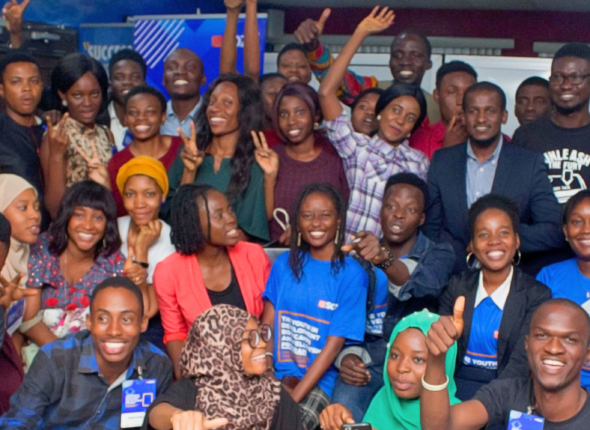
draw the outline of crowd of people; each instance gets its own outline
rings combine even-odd
[[[348,66],[364,40],[393,26],[395,15],[388,7],[376,7],[360,23],[335,60],[320,38],[331,11],[303,22],[278,56],[276,73],[261,75],[256,0],[225,0],[227,19],[217,80],[206,82],[205,65],[195,52],[180,47],[165,59],[163,82],[170,99],[146,83],[147,66],[140,54],[127,48],[114,54],[107,70],[94,59],[77,53],[64,56],[51,74],[51,88],[44,88],[38,61],[22,49],[22,14],[29,0],[20,5],[14,0],[3,8],[13,49],[0,60],[0,94],[6,105],[0,116],[0,429],[86,428],[323,430],[507,429],[579,430],[590,420],[590,139],[590,46],[575,42],[564,44],[553,57],[549,80],[531,76],[517,88],[515,113],[521,125],[511,137],[501,131],[508,117],[505,91],[493,82],[479,82],[475,69],[461,60],[444,63],[437,71],[433,95],[420,88],[425,71],[432,68],[430,43],[424,35],[403,31],[392,40],[389,83],[353,73]],[[237,74],[235,36],[241,8],[246,8],[244,74]],[[308,85],[314,75],[321,82],[318,92]]]

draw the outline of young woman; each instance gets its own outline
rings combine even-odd
[[[348,184],[341,160],[322,133],[314,133],[315,125],[323,121],[317,93],[309,86],[298,82],[288,84],[280,91],[276,99],[273,116],[276,129],[281,140],[284,144],[273,147],[279,158],[279,169],[274,190],[274,207],[283,208],[291,215],[299,191],[306,185],[312,183],[330,183],[337,189],[343,198],[343,202],[348,202],[349,192]],[[284,232],[276,220],[272,219],[269,224],[271,240],[278,240]],[[285,244],[289,244],[288,238]]]
[[[455,301],[459,296],[465,296],[466,301],[464,314],[465,328],[458,342],[457,366],[455,376],[457,387],[457,397],[463,401],[471,399],[479,388],[497,378],[525,377],[529,374],[523,338],[528,332],[530,319],[536,308],[552,296],[549,289],[516,267],[520,259],[520,252],[516,255],[520,245],[518,208],[510,199],[499,195],[489,194],[477,200],[470,208],[468,219],[471,238],[470,245],[473,256],[480,266],[481,270],[468,270],[452,278],[448,287],[441,295],[439,311],[440,315],[452,315]],[[468,265],[472,264],[472,254],[467,257]]]
[[[389,340],[383,372],[384,385],[373,399],[363,421],[371,424],[373,428],[379,429],[402,430],[420,430],[420,395],[423,389],[422,384],[422,378],[425,372],[428,359],[428,350],[426,344],[426,335],[432,323],[438,320],[439,316],[424,310],[410,315],[402,319],[396,326]],[[323,430],[340,430],[343,424],[350,424],[354,423],[351,412],[344,406],[336,403],[329,406],[323,411],[320,417],[321,426]],[[456,343],[448,352],[446,358],[446,369],[449,380],[448,388],[451,405],[460,402],[455,397],[456,387],[453,379],[457,350]]]
[[[256,157],[251,131],[261,129],[264,111],[258,86],[249,78],[238,75],[229,74],[221,76],[214,81],[203,97],[203,104],[197,116],[196,131],[189,139],[182,134],[184,147],[169,172],[172,195],[180,184],[208,184],[227,194],[237,216],[239,232],[242,239],[249,237],[258,241],[268,241],[269,237],[268,233],[267,212],[272,212],[264,197],[271,198],[278,169],[278,162],[274,152],[269,152],[270,156]]]
[[[281,49],[277,57],[277,72],[286,77],[289,83],[296,82],[300,82],[308,85],[312,78],[312,71],[306,56],[306,50],[304,46],[297,43],[289,43]]]
[[[226,196],[211,186],[190,184],[180,187],[172,206],[172,239],[176,252],[157,265],[154,277],[154,283],[165,335],[164,342],[175,367],[175,374],[179,377],[179,361],[180,353],[190,327],[198,316],[213,305],[230,304],[259,317],[263,310],[262,294],[270,271],[270,262],[263,249],[258,245],[240,241],[236,216]]]
[[[379,125],[377,133],[372,137],[355,132],[351,119],[344,114],[337,92],[347,67],[358,48],[367,36],[383,31],[391,25],[394,17],[393,12],[386,7],[380,11],[377,6],[359,25],[323,80],[319,92],[322,111],[328,127],[328,137],[342,158],[351,191],[351,196],[348,207],[346,231],[348,238],[358,231],[368,230],[380,238],[381,232],[379,213],[385,183],[390,176],[397,173],[406,172],[414,173],[425,180],[429,164],[427,157],[421,152],[409,147],[408,138],[411,133],[418,128],[426,116],[426,101],[420,88],[407,84],[394,84],[381,94],[376,105],[375,111]]]
[[[379,124],[375,111],[377,103],[384,90],[380,88],[368,88],[359,94],[351,105],[351,121],[354,131],[371,137],[379,130]]]
[[[96,124],[96,118],[106,102],[108,86],[108,78],[103,66],[92,58],[77,53],[64,56],[51,74],[51,84],[54,100],[59,101],[66,112],[56,127],[47,119],[48,129],[41,144],[40,157],[45,179],[45,205],[54,219],[66,189],[75,183],[87,179],[91,179],[105,186],[110,186],[106,167],[111,157],[114,139],[107,127]]]
[[[116,186],[120,193],[124,207],[129,215],[118,218],[117,222],[122,243],[121,252],[127,258],[132,255],[133,263],[124,273],[131,279],[146,276],[146,289],[149,300],[149,306],[143,312],[150,320],[148,330],[141,336],[153,344],[164,350],[163,339],[164,334],[156,300],[155,291],[153,287],[153,276],[157,264],[176,251],[170,239],[171,230],[169,225],[158,219],[158,214],[162,204],[165,200],[169,188],[167,175],[165,167],[161,162],[151,157],[140,155],[125,163],[118,171],[116,179]]]
[[[576,257],[568,260],[545,267],[537,276],[537,280],[551,288],[552,298],[565,298],[571,300],[580,305],[590,314],[590,247],[588,243],[590,236],[590,190],[584,190],[571,197],[565,205],[563,219],[563,230],[567,240]],[[582,368],[581,385],[590,390],[590,361]]]
[[[31,248],[28,264],[29,272],[27,286],[40,289],[42,294],[26,298],[25,319],[31,327],[25,334],[31,341],[40,346],[86,327],[85,322],[90,296],[95,286],[106,278],[123,274],[125,259],[119,250],[121,245],[115,214],[115,205],[109,190],[93,181],[83,181],[75,184],[67,190],[57,214],[48,232],[41,234],[38,241]]]
[[[220,427],[238,430],[260,429],[281,430],[302,430],[302,425],[298,407],[276,379],[267,371],[266,356],[266,347],[271,335],[271,327],[259,324],[258,319],[245,311],[229,305],[218,305],[206,311],[195,320],[188,335],[186,343],[182,351],[181,362],[182,379],[176,382],[149,407],[148,422],[151,428],[158,430]]]
[[[168,172],[177,156],[183,140],[178,137],[166,136],[160,136],[160,127],[166,122],[166,98],[157,90],[148,86],[139,86],[131,89],[126,95],[124,100],[125,118],[128,130],[133,137],[132,143],[123,150],[113,156],[108,165],[111,186],[117,207],[117,216],[123,216],[127,214],[121,194],[116,184],[117,174],[120,168],[134,157],[147,156],[160,161]]]
[[[346,205],[337,190],[330,184],[310,184],[302,189],[297,201],[291,223],[292,235],[290,252],[280,255],[275,262],[263,296],[266,300],[263,323],[273,325],[276,336],[274,343],[269,344],[269,351],[274,350],[275,374],[301,408],[305,429],[312,430],[319,424],[319,414],[329,403],[337,372],[333,364],[346,340],[361,341],[364,335],[365,315],[368,276],[360,264],[350,257],[345,257],[340,249],[343,244]]]

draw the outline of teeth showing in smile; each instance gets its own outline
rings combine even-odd
[[[288,132],[289,136],[294,137],[298,136],[299,134],[300,136],[301,130],[291,130]]]
[[[394,233],[400,233],[402,230],[403,229],[399,226],[395,225],[391,227],[391,231]]]
[[[237,229],[233,229],[227,232],[228,237],[229,236],[237,236],[238,234],[238,233]]]
[[[84,240],[91,240],[93,236],[92,234],[83,233],[79,233],[79,236]]]
[[[212,117],[210,120],[211,123],[216,125],[221,124],[225,122],[225,119],[217,117]]]
[[[186,80],[179,79],[179,80],[174,81],[174,85],[179,86],[181,86],[188,85],[188,81]]]
[[[325,232],[310,232],[310,236],[312,236],[314,238],[320,238],[324,236],[325,234]]]
[[[400,71],[400,75],[404,77],[408,77],[412,75],[413,73],[414,72],[407,70],[403,70],[405,71]]]
[[[251,361],[261,361],[266,359],[266,355],[264,354],[260,355],[258,355],[254,357],[252,357]]]
[[[369,118],[365,119],[362,121],[369,124],[372,124],[373,120]]]
[[[478,126],[474,128],[476,129],[474,130],[479,131],[485,131],[487,130],[487,126]]]
[[[543,363],[544,364],[548,366],[560,367],[564,367],[565,365],[565,364],[559,361],[547,359],[546,359],[542,361]]]
[[[505,251],[492,251],[487,253],[488,257],[492,258],[493,259],[497,259],[503,257],[505,253],[503,252]]]
[[[570,94],[563,94],[565,95],[561,95],[559,98],[565,101],[568,101],[573,99],[574,97],[574,95]]]
[[[136,126],[136,130],[140,132],[144,132],[149,130],[150,127],[146,125],[138,125],[140,126]]]
[[[118,342],[105,342],[104,344],[107,352],[112,354],[116,354],[120,352],[124,347],[124,343]]]

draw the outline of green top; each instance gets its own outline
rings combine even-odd
[[[253,162],[250,172],[250,183],[242,195],[237,199],[233,205],[234,212],[236,213],[238,225],[249,235],[261,241],[269,241],[269,236],[264,194],[264,175],[258,164]],[[226,194],[231,178],[231,171],[230,158],[224,158],[218,172],[214,172],[214,156],[207,155],[198,170],[194,183],[210,185]],[[181,158],[177,157],[168,173],[172,197],[179,186],[184,169]]]
[[[432,323],[438,320],[439,316],[424,310],[405,317],[396,325],[389,342],[383,372],[384,386],[373,399],[363,421],[370,423],[373,428],[380,430],[420,430],[420,399],[399,399],[391,386],[387,371],[387,367],[390,355],[391,346],[398,334],[409,328],[416,328],[420,330],[426,335]],[[449,378],[448,390],[451,406],[460,402],[455,396],[456,390],[454,376],[457,349],[456,342],[449,350],[446,356],[446,373]]]

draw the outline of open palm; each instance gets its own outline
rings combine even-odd
[[[382,8],[379,12],[379,6],[376,6],[368,16],[358,25],[357,29],[364,32],[368,34],[372,34],[379,33],[383,31],[392,25],[395,17],[394,11],[386,7]]]

